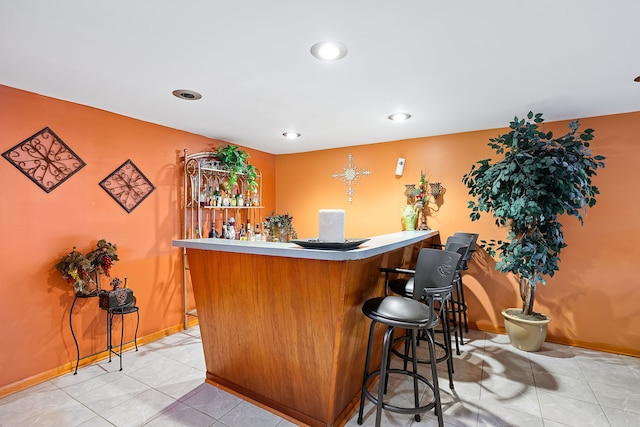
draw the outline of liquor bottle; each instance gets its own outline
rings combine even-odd
[[[230,217],[227,224],[227,239],[234,240],[236,239],[235,221],[233,217]]]
[[[219,188],[219,186],[216,186],[216,188],[213,194],[214,200],[214,205],[217,206],[221,206],[222,204],[222,197]]]
[[[198,239],[202,237],[200,232],[199,225],[196,225],[195,228],[195,234],[193,238]]]
[[[204,184],[200,190],[199,197],[199,202],[200,206],[205,206],[206,202],[207,195],[206,194],[206,186],[205,188]]]
[[[223,221],[222,223],[222,227],[221,231],[220,238],[225,239],[229,238],[228,237],[228,233],[226,221]]]
[[[247,224],[246,228],[247,232],[247,240],[251,241],[255,241],[255,236],[254,231],[251,224],[250,219],[247,219]]]
[[[212,222],[211,224],[211,228],[208,235],[209,238],[217,238],[217,233],[215,229],[215,222]]]
[[[244,198],[242,193],[238,189],[237,198],[237,206],[243,207],[245,203],[244,202]]]
[[[242,223],[241,228],[239,235],[239,240],[247,240],[247,233],[244,224],[243,225]]]
[[[206,206],[213,206],[214,204],[213,193],[213,189],[211,185],[210,184],[207,188],[206,199]]]
[[[261,239],[260,226],[258,222],[255,227],[255,233],[254,231],[255,236],[255,240],[256,242],[261,241]]]

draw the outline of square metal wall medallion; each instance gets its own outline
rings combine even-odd
[[[130,159],[129,159],[103,180],[100,185],[119,205],[129,213],[133,211],[139,204],[155,190],[154,186]]]
[[[50,128],[46,127],[37,133],[3,153],[2,156],[12,164],[32,181],[47,193],[53,190],[64,182],[87,164],[77,156]]]

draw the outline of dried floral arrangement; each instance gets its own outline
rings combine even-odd
[[[100,272],[110,278],[110,270],[113,264],[119,260],[117,253],[117,246],[103,239],[97,242],[96,249],[86,254],[77,251],[75,247],[58,262],[54,267],[60,272],[62,276],[68,283],[73,284],[74,290],[77,294],[97,294],[99,289],[91,273]]]

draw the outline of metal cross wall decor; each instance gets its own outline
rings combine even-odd
[[[362,170],[356,166],[353,165],[353,156],[350,152],[347,157],[348,163],[346,167],[342,168],[341,173],[333,173],[332,176],[333,179],[341,178],[343,183],[347,186],[347,190],[348,202],[352,204],[354,192],[353,186],[360,180],[361,176],[367,176],[372,173],[367,169]]]
[[[3,153],[2,156],[48,194],[85,166],[87,164],[63,142],[49,127],[45,128]]]
[[[129,213],[134,209],[148,196],[155,190],[154,186],[130,159],[129,159],[108,176],[104,180],[100,182],[100,186],[117,202]]]

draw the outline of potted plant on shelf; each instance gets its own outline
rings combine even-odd
[[[264,226],[264,230],[267,234],[267,241],[278,242],[288,242],[292,239],[297,239],[297,233],[292,222],[294,218],[286,214],[274,214],[273,212],[265,218]]]
[[[214,154],[220,163],[221,168],[229,172],[229,178],[226,185],[228,191],[232,191],[237,184],[238,180],[238,175],[244,175],[249,191],[254,192],[257,188],[257,172],[254,166],[250,164],[248,160],[250,156],[246,151],[241,150],[235,145],[228,144],[219,146],[214,150]]]
[[[518,277],[522,308],[503,310],[507,333],[517,332],[517,336],[509,335],[512,346],[529,351],[537,351],[545,338],[549,317],[534,311],[537,284],[546,284],[545,276],[553,276],[559,269],[560,251],[567,246],[561,228],[560,216],[564,214],[575,217],[582,223],[587,208],[595,205],[599,189],[591,182],[598,168],[604,168],[603,156],[593,154],[590,148],[590,142],[594,137],[592,128],[578,134],[579,123],[576,119],[569,124],[570,132],[554,138],[552,132],[545,132],[538,127],[544,120],[541,113],[535,114],[529,112],[526,120],[515,117],[510,124],[510,131],[490,140],[489,146],[499,155],[505,155],[501,160],[484,159],[477,162],[463,178],[463,182],[469,190],[469,194],[478,200],[469,202],[471,221],[479,220],[481,212],[492,213],[497,226],[509,228],[506,240],[481,240],[481,246],[492,256],[498,256],[497,270],[513,273]],[[517,340],[523,337],[525,327],[512,324],[519,319],[524,319],[525,323],[543,336],[523,342]]]

